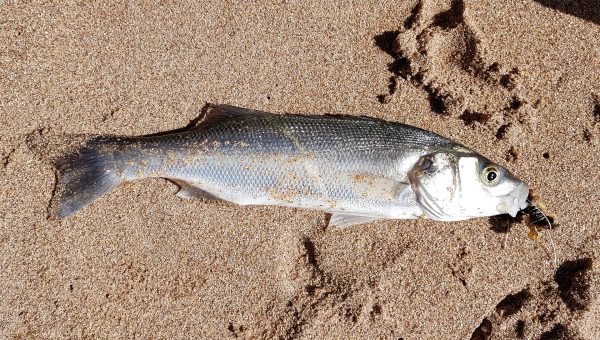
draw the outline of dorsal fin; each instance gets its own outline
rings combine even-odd
[[[280,116],[281,115],[263,111],[243,108],[225,104],[209,104],[206,114],[200,124],[218,122],[226,119],[238,117]],[[390,123],[378,118],[369,116],[326,113],[322,115],[314,115],[292,114],[286,113],[287,116],[299,116],[308,117],[316,119],[331,118],[342,120],[348,119],[351,120],[359,120],[368,121],[376,123]]]
[[[250,109],[243,108],[230,105],[222,104],[217,105],[211,105],[207,111],[206,115],[200,124],[214,123],[231,118],[240,117],[271,116],[275,114],[268,112]]]

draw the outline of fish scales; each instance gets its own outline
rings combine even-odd
[[[191,132],[172,135],[131,139],[131,145],[123,150],[124,157],[128,162],[117,167],[127,169],[127,178],[131,180],[155,176],[171,178],[193,183],[215,196],[240,204],[276,204],[320,209],[332,212],[365,212],[385,216],[383,210],[403,202],[390,202],[392,195],[384,195],[372,189],[393,181],[405,180],[409,165],[404,170],[397,168],[399,159],[405,159],[410,155],[417,157],[433,146],[448,146],[449,142],[428,132],[404,125],[363,118],[340,118],[327,116],[272,115],[262,114],[255,116],[238,116],[202,126]],[[139,164],[138,159],[148,160],[145,165]]]

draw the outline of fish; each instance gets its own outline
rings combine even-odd
[[[149,136],[95,136],[85,141],[79,149],[56,159],[58,198],[56,216],[66,219],[121,183],[156,177],[169,179],[179,186],[178,197],[185,199],[221,200],[241,205],[271,205],[318,210],[331,214],[328,224],[343,227],[380,220],[428,218],[439,221],[456,221],[502,214],[514,216],[528,205],[529,187],[506,169],[462,145],[429,131],[408,125],[364,116],[278,114],[226,105],[209,105],[203,120],[190,130]]]

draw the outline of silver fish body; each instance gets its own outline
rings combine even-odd
[[[203,123],[189,131],[159,136],[123,138],[113,137],[99,137],[91,140],[78,153],[65,158],[59,165],[62,174],[60,182],[64,188],[58,212],[60,216],[67,216],[90,203],[97,197],[122,181],[131,181],[151,177],[163,177],[173,180],[181,186],[178,196],[185,198],[203,197],[228,201],[242,205],[277,205],[320,210],[333,213],[330,223],[343,226],[379,219],[404,219],[422,216],[444,220],[463,219],[477,216],[457,216],[449,218],[426,204],[419,189],[418,174],[423,173],[423,161],[428,155],[441,154],[468,156],[488,161],[460,145],[433,133],[407,125],[363,117],[329,116],[280,115],[223,105],[211,107]]]

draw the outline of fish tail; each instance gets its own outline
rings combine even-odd
[[[118,138],[106,137],[96,137],[87,141],[85,145],[75,152],[65,155],[54,162],[58,172],[57,187],[59,195],[54,205],[56,214],[60,218],[64,218],[87,206],[103,194],[109,191],[122,182],[123,178],[118,171],[114,146],[118,146]]]

